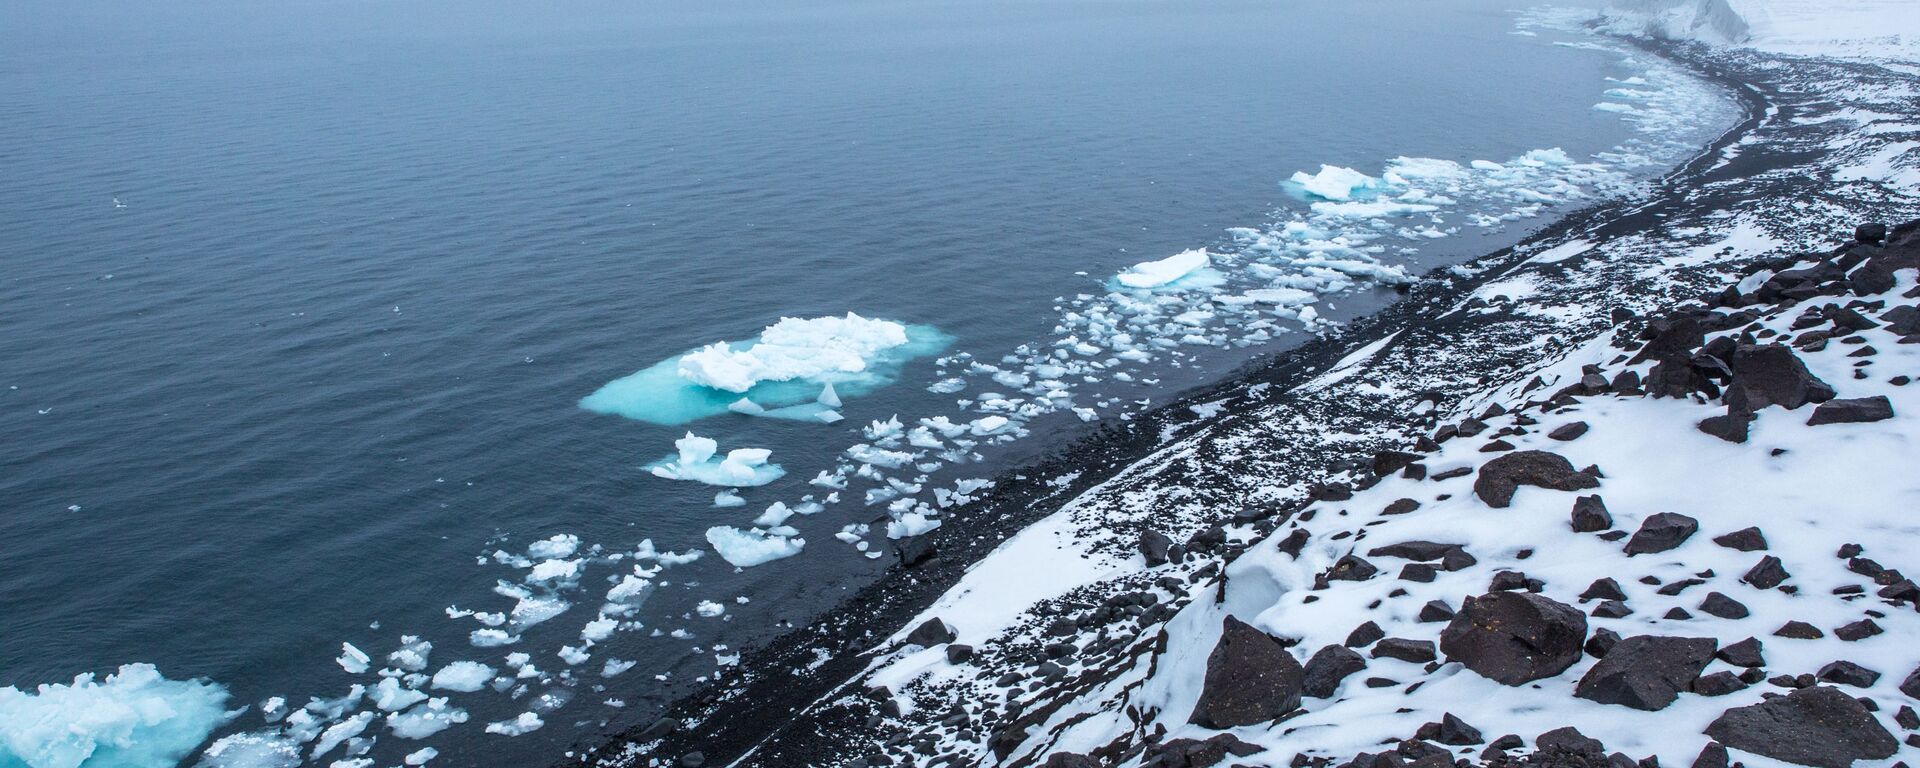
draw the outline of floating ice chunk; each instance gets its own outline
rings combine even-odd
[[[1352,169],[1322,164],[1319,172],[1311,175],[1297,171],[1290,179],[1290,183],[1302,191],[1327,200],[1340,201],[1353,200],[1356,194],[1375,189],[1379,186],[1380,180]]]
[[[511,644],[516,642],[520,639],[518,635],[514,635],[500,629],[487,628],[471,631],[469,638],[470,644],[476,647],[497,647]]]
[[[908,512],[903,514],[897,519],[889,522],[887,526],[887,536],[891,539],[897,539],[921,535],[940,527],[941,521],[937,519],[932,519],[919,512]]]
[[[717,493],[714,498],[714,507],[727,508],[743,506],[746,504],[745,500],[733,490],[729,489]]]
[[[728,342],[716,343],[681,357],[677,373],[688,381],[711,388],[744,393],[760,382],[813,378],[832,373],[858,373],[866,370],[869,361],[883,351],[909,343],[906,326],[891,321],[867,319],[849,312],[845,317],[785,318],[764,329],[756,341],[736,348]]]
[[[229,695],[221,686],[202,680],[175,681],[164,678],[152,664],[126,664],[100,682],[91,674],[78,675],[70,684],[45,684],[28,693],[13,687],[0,687],[0,765],[55,766],[63,768],[83,765],[91,755],[112,755],[115,765],[146,767],[174,766],[228,719],[224,706]]]
[[[445,730],[453,725],[465,722],[470,718],[466,710],[448,706],[448,698],[436,697],[407,711],[388,715],[386,725],[395,736],[405,739],[423,739]]]
[[[741,487],[754,487],[768,484],[786,474],[778,464],[769,464],[770,451],[766,449],[745,448],[730,450],[724,459],[717,461],[712,459],[717,450],[717,443],[711,439],[689,433],[674,443],[678,454],[653,463],[647,467],[653,475],[667,479],[695,481],[711,485]]]
[[[862,394],[895,381],[905,361],[937,353],[953,340],[931,326],[900,324],[862,318],[852,327],[867,328],[866,323],[878,323],[903,329],[904,337],[855,339],[853,346],[841,345],[828,350],[783,347],[760,339],[716,345],[668,359],[604,385],[578,403],[584,409],[665,425],[677,425],[733,411],[755,416],[830,424],[842,418],[836,411],[843,397]],[[846,319],[829,317],[811,321],[786,320],[781,325],[817,329],[820,322],[847,325]],[[721,375],[721,368],[702,368],[709,361],[726,368],[724,373],[734,381],[708,383],[706,374]],[[691,378],[681,375],[690,368],[705,372]],[[737,386],[745,383],[748,389],[730,389],[714,385],[722,383]],[[733,366],[744,359],[759,360],[751,366]]]
[[[974,435],[983,436],[997,433],[1008,427],[1009,421],[1006,417],[996,415],[990,415],[971,421],[969,428],[969,432]]]
[[[737,567],[750,567],[797,554],[804,548],[804,539],[775,537],[753,531],[747,531],[728,526],[715,526],[706,531],[706,539],[723,559]]]
[[[1120,284],[1130,288],[1153,288],[1167,285],[1209,265],[1211,255],[1204,249],[1191,249],[1163,259],[1136,264],[1119,274],[1117,279]]]
[[[555,654],[572,667],[584,663],[590,659],[590,653],[586,648],[565,645]]]
[[[276,731],[267,730],[233,734],[223,737],[207,747],[196,768],[294,768],[301,763],[300,744]]]
[[[522,629],[536,625],[558,616],[569,608],[570,604],[557,596],[529,594],[520,598],[511,612],[511,617],[516,627]]]
[[[915,459],[914,453],[886,450],[864,443],[858,443],[846,449],[845,455],[854,461],[864,464],[890,469],[896,469]]]
[[[370,656],[351,644],[342,642],[342,655],[335,660],[345,671],[351,674],[360,674],[366,672],[370,665]]]
[[[783,502],[775,502],[753,521],[753,525],[764,528],[770,528],[782,525],[790,517],[795,513]]]
[[[403,671],[416,672],[424,670],[433,647],[432,643],[414,636],[408,635],[401,638],[401,648],[389,654],[387,658],[389,664]]]
[[[713,618],[723,615],[727,608],[722,604],[712,601],[703,600],[695,607],[695,612],[702,617]]]
[[[380,710],[391,712],[400,711],[428,698],[427,694],[416,690],[404,687],[397,678],[384,678],[372,688],[373,704]]]
[[[484,730],[488,733],[504,735],[511,737],[523,735],[539,729],[544,725],[544,721],[536,714],[532,712],[524,712],[514,719],[489,723]]]
[[[1248,290],[1244,293],[1246,297],[1256,302],[1284,306],[1298,306],[1314,302],[1319,297],[1314,292],[1292,288],[1268,288]]]
[[[580,540],[578,536],[569,534],[558,534],[543,540],[538,541],[528,546],[527,553],[529,557],[540,559],[558,559],[570,557],[579,548]]]
[[[874,420],[862,431],[867,440],[878,441],[896,437],[902,434],[903,426],[896,414],[885,421]]]
[[[403,758],[403,763],[408,766],[418,766],[423,765],[432,760],[438,756],[438,750],[432,747],[426,747],[411,753],[410,753]]]
[[[493,678],[495,671],[493,667],[479,662],[469,661],[457,661],[448,664],[435,673],[432,678],[432,687],[436,689],[464,692],[478,692]]]
[[[376,715],[372,712],[360,712],[327,728],[316,740],[309,755],[310,759],[318,759],[346,741],[361,735]]]
[[[571,580],[577,576],[580,560],[547,560],[534,565],[527,576],[529,582],[539,583]]]
[[[1379,201],[1323,202],[1312,203],[1311,209],[1316,214],[1332,217],[1345,218],[1372,218],[1438,211],[1438,206],[1429,204],[1388,201]]]
[[[587,623],[583,628],[581,635],[582,640],[590,643],[603,641],[612,636],[618,625],[617,619],[605,615]]]
[[[614,659],[609,659],[604,662],[601,673],[602,677],[609,678],[617,676],[631,669],[637,662],[633,661]]]

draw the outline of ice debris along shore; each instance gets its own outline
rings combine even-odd
[[[867,727],[883,735],[823,765],[1181,766],[1565,766],[1744,765],[1883,766],[1920,753],[1920,589],[1899,565],[1920,560],[1920,525],[1907,518],[1920,489],[1907,449],[1920,431],[1920,220],[1895,229],[1862,225],[1854,243],[1831,253],[1761,259],[1708,299],[1649,319],[1616,311],[1612,330],[1469,402],[1471,409],[1294,501],[1253,501],[1231,520],[1177,540],[1145,520],[1116,590],[1036,603],[1035,632],[1011,632],[1029,590],[1007,580],[1006,562],[978,566],[940,602],[891,637],[869,672],[834,705],[877,712]],[[994,554],[1017,562],[1030,530]]]

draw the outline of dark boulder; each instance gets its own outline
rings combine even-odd
[[[1728,747],[1792,763],[1823,768],[1849,768],[1855,760],[1888,758],[1897,752],[1898,742],[1857,699],[1829,685],[1804,688],[1749,706],[1729,709],[1705,729],[1706,734]]]
[[[1784,569],[1781,559],[1775,556],[1769,555],[1765,556],[1742,577],[1742,581],[1759,589],[1771,589],[1778,586],[1789,578],[1791,574]]]
[[[1737,412],[1709,417],[1699,422],[1697,427],[1701,432],[1728,442],[1737,443],[1746,443],[1749,437],[1751,424],[1756,419],[1751,413]]]
[[[1697,607],[1701,612],[1721,618],[1728,619],[1738,619],[1747,617],[1751,613],[1745,605],[1721,592],[1715,591],[1710,593]]]
[[[919,645],[925,647],[930,647],[951,642],[956,636],[953,630],[942,620],[936,617],[928,620],[914,630],[906,637],[905,642],[910,645]]]
[[[1679,692],[1686,691],[1712,658],[1718,644],[1714,639],[1640,635],[1623,638],[1579,681],[1575,693],[1577,697],[1606,704],[1616,704],[1649,711],[1663,709],[1675,700]]]
[[[1433,641],[1398,638],[1385,638],[1375,645],[1372,652],[1374,658],[1387,657],[1417,663],[1433,662],[1437,657]]]
[[[1748,552],[1767,549],[1767,542],[1761,530],[1756,527],[1749,527],[1722,535],[1711,539],[1716,544],[1739,551]]]
[[[1610,528],[1613,522],[1602,498],[1598,495],[1579,496],[1573,505],[1571,515],[1571,526],[1574,531],[1583,533],[1604,531]]]
[[[1453,746],[1464,746],[1484,743],[1484,738],[1481,732],[1476,728],[1450,713],[1444,713],[1440,722],[1431,722],[1419,727],[1415,738]]]
[[[1812,403],[1826,402],[1835,396],[1833,388],[1813,375],[1790,347],[1778,344],[1757,345],[1741,344],[1736,347],[1728,363],[1733,375],[1724,396],[1725,403],[1739,412],[1753,413],[1769,406],[1777,405],[1790,410]]]
[[[1195,739],[1176,739],[1150,747],[1149,755],[1142,765],[1154,768],[1204,768],[1222,763],[1228,756],[1244,757],[1261,752],[1264,748],[1245,742],[1231,734],[1219,734],[1203,741]]]
[[[1765,666],[1765,660],[1762,653],[1763,645],[1757,638],[1751,637],[1723,647],[1715,654],[1717,658],[1733,666],[1748,668],[1759,668]]]
[[[1698,530],[1698,521],[1688,516],[1676,513],[1657,513],[1646,518],[1624,548],[1625,554],[1632,555],[1664,552],[1678,547]]]
[[[1558,441],[1570,441],[1578,438],[1585,434],[1589,428],[1585,422],[1576,421],[1558,427],[1548,433],[1549,438]]]
[[[1586,618],[1577,609],[1534,593],[1508,591],[1470,597],[1441,634],[1440,649],[1450,659],[1460,662],[1472,671],[1506,685],[1517,685],[1559,674],[1580,659],[1587,629]]]
[[[1830,663],[1823,667],[1816,673],[1816,677],[1822,681],[1864,688],[1872,686],[1882,675],[1878,672],[1864,667],[1849,661],[1839,660]]]
[[[1302,688],[1303,695],[1318,698],[1331,698],[1345,678],[1367,667],[1366,659],[1357,652],[1343,645],[1329,645],[1322,648],[1309,659],[1304,668]]]
[[[1063,753],[1051,754],[1046,761],[1041,764],[1041,768],[1103,768],[1099,761],[1091,757],[1074,753]]]
[[[1817,406],[1807,423],[1811,425],[1820,425],[1842,423],[1867,423],[1890,419],[1894,416],[1889,399],[1885,396],[1831,400]]]
[[[1491,507],[1502,508],[1509,506],[1516,489],[1522,484],[1562,491],[1584,490],[1598,487],[1598,480],[1593,475],[1576,471],[1564,457],[1544,451],[1528,450],[1504,455],[1489,462],[1481,468],[1474,484],[1474,493]]]
[[[1207,728],[1221,729],[1271,722],[1298,708],[1301,696],[1303,669],[1296,659],[1276,640],[1260,630],[1230,616],[1224,620],[1220,638],[1208,659],[1202,693],[1189,721]]]
[[[1164,534],[1154,530],[1148,529],[1142,533],[1137,547],[1144,557],[1148,567],[1155,567],[1166,564],[1170,561],[1169,556],[1169,549],[1173,544],[1172,540]]]

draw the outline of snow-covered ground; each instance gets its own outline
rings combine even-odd
[[[1626,33],[1644,33],[1666,38],[1736,45],[1772,53],[1920,63],[1920,5],[1904,0],[1615,0],[1610,10],[1614,29]]]

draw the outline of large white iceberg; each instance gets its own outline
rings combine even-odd
[[[696,384],[743,394],[759,382],[814,378],[830,373],[857,373],[865,370],[870,360],[885,350],[909,343],[905,325],[896,322],[865,318],[850,312],[845,317],[785,318],[763,330],[756,342],[737,346],[721,341],[681,357],[677,374]]]
[[[69,684],[44,684],[29,692],[13,687],[0,687],[0,765],[22,765],[34,768],[76,768],[81,765],[132,768],[173,768],[228,718],[225,706],[229,694],[219,685],[203,680],[168,680],[150,663],[125,664],[101,681],[92,674],[80,674]]]
[[[582,408],[659,424],[676,425],[730,412],[752,416],[823,423],[840,421],[841,396],[857,396],[894,381],[906,361],[940,352],[952,339],[935,328],[867,318],[850,313],[842,317],[784,318],[751,340],[719,342],[665,360],[607,384],[580,401]]]

